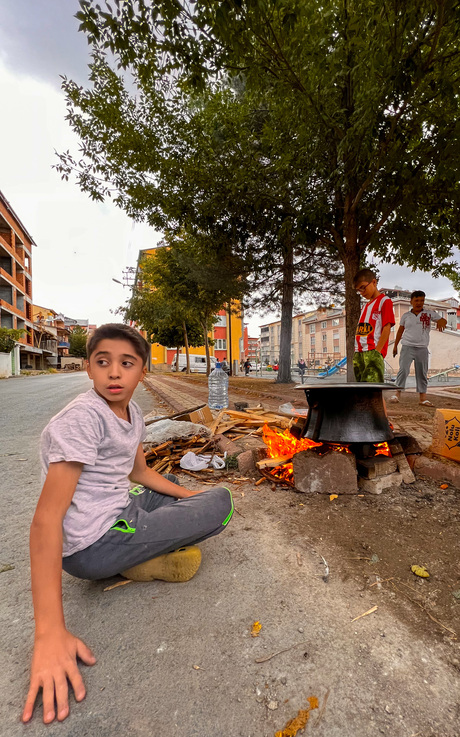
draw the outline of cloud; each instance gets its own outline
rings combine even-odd
[[[84,34],[78,32],[79,23],[74,16],[79,9],[78,0],[2,0],[2,22],[0,28],[0,55],[5,66],[16,74],[21,74],[45,81],[58,88],[61,82],[59,75],[68,76],[83,85],[87,78],[87,65],[89,61],[89,47]]]

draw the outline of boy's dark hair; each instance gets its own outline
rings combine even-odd
[[[375,279],[376,281],[378,278],[375,272],[368,268],[363,268],[356,273],[353,279],[353,286],[356,287],[356,285],[365,280],[367,280],[370,282]]]
[[[88,360],[97,347],[100,342],[105,339],[118,339],[130,341],[135,351],[142,359],[144,364],[146,364],[150,349],[149,345],[142,335],[133,328],[125,324],[119,323],[105,324],[99,327],[88,337],[86,345],[86,351]]]
[[[424,291],[420,290],[416,290],[411,293],[410,297],[411,301],[413,298],[420,297],[426,297],[426,295]]]

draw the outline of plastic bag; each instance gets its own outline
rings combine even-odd
[[[165,419],[152,424],[146,428],[146,436],[143,442],[146,443],[159,444],[171,440],[196,436],[208,436],[211,430],[203,425],[184,421],[177,421]]]
[[[308,408],[295,408],[292,403],[288,402],[278,407],[278,413],[286,415],[293,417],[304,417],[308,414],[309,410]]]
[[[223,459],[218,456],[204,455],[198,455],[190,451],[184,455],[180,461],[180,467],[186,470],[195,471],[199,471],[209,467],[210,466],[217,470],[222,470],[225,466],[226,451]]]

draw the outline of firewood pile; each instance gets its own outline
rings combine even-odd
[[[164,442],[145,451],[145,458],[148,466],[159,473],[166,474],[178,469],[181,458],[188,452],[192,452],[200,454],[215,450],[215,446],[216,442],[214,438],[209,439],[198,436],[194,436],[191,438],[177,439]]]
[[[254,408],[249,408],[245,411],[239,411],[227,409],[220,411],[209,427],[209,437],[203,437],[196,435],[190,438],[183,438],[166,441],[145,450],[145,458],[148,466],[159,473],[163,474],[179,472],[201,479],[203,471],[196,473],[180,468],[180,459],[188,452],[193,452],[200,455],[206,453],[223,457],[223,453],[219,452],[219,438],[223,435],[230,440],[236,440],[251,436],[261,436],[264,425],[285,429],[289,427],[292,419],[259,406]],[[204,472],[213,473],[213,468],[207,468]]]
[[[266,410],[261,406],[250,408],[244,411],[239,411],[227,409],[223,410],[219,413],[210,427],[211,435],[225,434],[229,439],[236,440],[243,438],[248,435],[257,435],[261,437],[264,425],[274,426],[285,429],[289,427],[292,420],[286,416],[278,414],[270,410]]]

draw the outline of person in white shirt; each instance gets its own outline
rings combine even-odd
[[[435,322],[438,330],[443,331],[447,323],[436,311],[424,308],[425,294],[422,290],[416,290],[411,295],[411,310],[402,316],[393,349],[393,356],[397,355],[398,345],[401,340],[402,344],[399,365],[399,370],[396,380],[397,391],[390,401],[399,403],[401,391],[404,387],[413,361],[415,366],[416,386],[420,396],[420,404],[427,406],[434,406],[427,398],[428,347],[430,336],[431,321]]]

